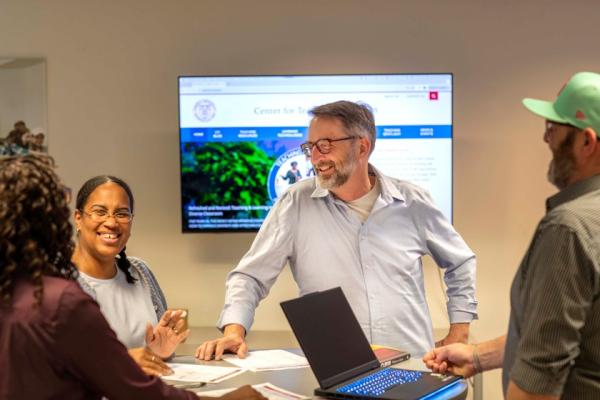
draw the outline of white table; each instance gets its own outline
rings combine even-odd
[[[318,384],[310,368],[294,369],[274,371],[247,372],[218,384],[211,384],[209,388],[205,387],[198,389],[199,391],[241,386],[247,384],[254,384],[269,382],[290,391],[303,395],[313,397],[313,391]],[[250,349],[254,350],[263,349],[287,349],[294,352],[300,352],[298,344],[292,332],[288,331],[256,331],[250,331],[246,339]],[[220,337],[221,333],[216,328],[206,327],[192,327],[190,335],[185,342],[178,347],[176,357],[171,361],[183,363],[217,364],[227,366],[231,365],[224,361],[199,361],[194,359],[193,355],[198,345],[202,342]],[[420,359],[410,359],[396,365],[402,368],[421,370],[426,369]],[[458,396],[449,397],[455,399],[465,399],[467,394],[467,384],[462,382],[464,389]]]

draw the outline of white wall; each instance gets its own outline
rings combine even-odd
[[[480,320],[473,324],[473,331],[479,341],[505,333],[509,310],[507,289],[539,218],[544,214],[544,199],[554,191],[544,179],[550,155],[542,140],[543,121],[527,113],[519,102],[524,95],[552,99],[571,74],[580,70],[598,70],[600,55],[598,49],[600,2],[579,0],[564,2],[539,0],[521,1],[336,1],[221,1],[183,0],[62,1],[0,0],[0,54],[47,57],[49,133],[52,139],[51,150],[67,183],[76,188],[87,178],[100,173],[113,173],[130,181],[137,197],[136,221],[129,251],[150,261],[172,305],[190,307],[193,325],[214,325],[222,303],[224,277],[250,245],[253,234],[181,235],[180,231],[176,79],[179,74],[259,74],[393,72],[453,72],[455,76],[455,225],[479,257],[478,288]],[[287,329],[277,302],[295,296],[297,290],[286,271],[257,313],[256,329]],[[497,399],[501,396],[498,372],[486,375],[485,399]],[[430,297],[436,324],[444,324],[441,296],[436,292]],[[427,285],[435,292],[437,278],[431,269]]]

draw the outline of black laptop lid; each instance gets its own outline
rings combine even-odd
[[[287,301],[281,303],[282,308],[303,351],[321,387],[326,388],[378,367],[379,363],[370,346],[342,290],[338,288],[312,293],[296,299]]]

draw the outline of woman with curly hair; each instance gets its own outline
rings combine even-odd
[[[105,317],[121,342],[127,347],[130,354],[146,373],[156,375],[169,374],[169,369],[163,360],[171,356],[178,344],[188,336],[190,330],[184,330],[183,310],[167,311],[167,304],[161,288],[147,264],[139,258],[126,256],[125,247],[130,236],[133,223],[134,197],[129,185],[121,179],[107,175],[100,175],[90,179],[83,184],[77,195],[74,216],[77,233],[77,243],[72,259],[80,274],[78,280],[83,290],[98,302]]]
[[[51,159],[40,155],[28,155],[0,160],[0,399],[34,399],[49,398],[72,399],[100,399],[103,395],[113,400],[124,399],[198,399],[196,394],[166,385],[159,378],[146,375],[128,354],[126,349],[110,328],[95,301],[83,292],[75,280],[78,272],[70,261],[74,246],[71,240],[72,228],[68,221],[69,211],[63,186],[53,170]],[[225,395],[227,399],[265,399],[247,386]]]

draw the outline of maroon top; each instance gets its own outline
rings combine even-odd
[[[126,349],[109,326],[95,301],[82,291],[76,282],[54,277],[43,277],[44,293],[41,309],[35,306],[33,283],[23,280],[17,281],[10,306],[0,306],[0,399],[39,399],[44,398],[69,399],[99,399],[104,395],[112,400],[125,399],[199,399],[194,393],[177,389],[163,383],[159,378],[147,376],[129,356]]]

